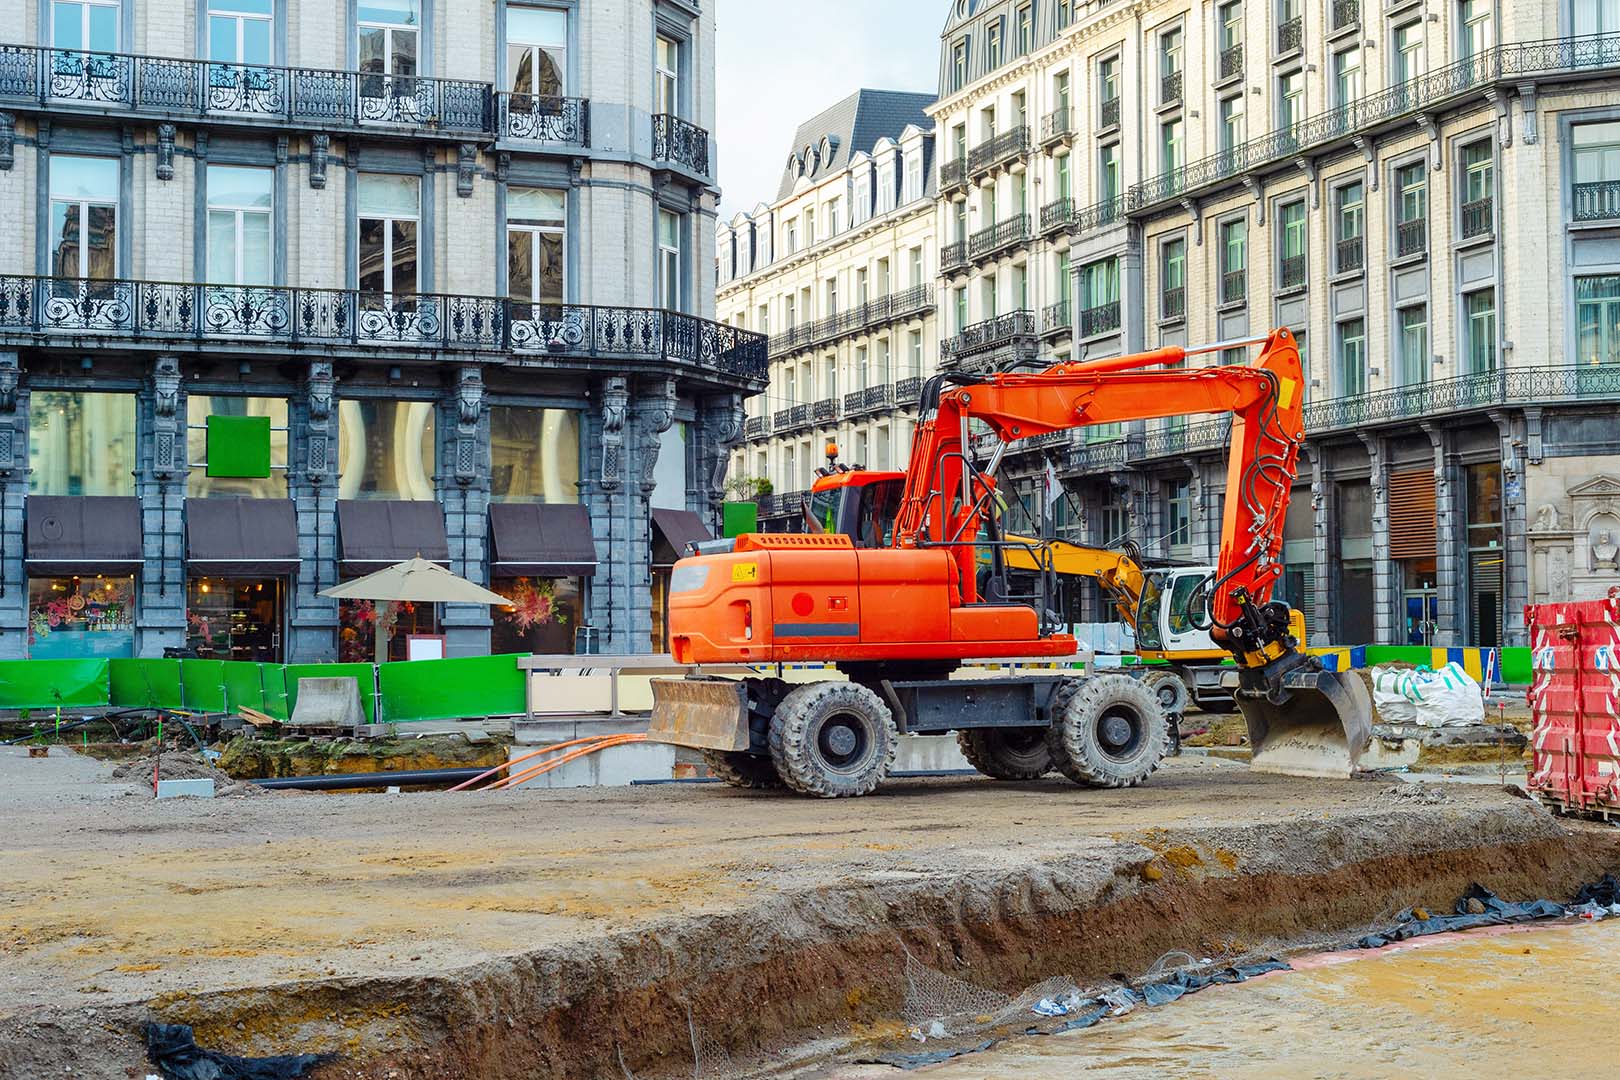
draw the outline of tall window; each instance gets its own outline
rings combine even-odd
[[[796,218],[785,221],[783,240],[783,255],[788,256],[795,254],[798,248],[798,222]]]
[[[1280,249],[1280,282],[1283,288],[1294,288],[1303,286],[1306,282],[1307,231],[1305,202],[1301,201],[1285,204],[1278,208],[1278,225]]]
[[[1426,167],[1421,161],[1396,169],[1397,227],[1397,256],[1404,256],[1420,253],[1426,249],[1426,220],[1427,208],[1426,185]]]
[[[376,76],[416,76],[420,57],[418,50],[421,21],[419,0],[360,0],[357,12],[359,71]],[[381,97],[386,93],[387,79],[362,80],[362,93],[368,97]],[[415,90],[412,80],[407,79],[396,90],[407,97]]]
[[[1069,71],[1062,71],[1055,76],[1053,85],[1055,109],[1062,115],[1066,115],[1071,105],[1071,80]]]
[[[1351,104],[1360,98],[1363,93],[1361,58],[1360,46],[1353,46],[1334,53],[1332,59],[1335,94],[1334,105],[1341,107]]]
[[[1278,81],[1278,126],[1285,131],[1304,119],[1304,77],[1302,72],[1295,71],[1281,76]]]
[[[419,290],[418,235],[420,207],[418,177],[361,173],[358,178],[359,243],[358,260],[358,288],[363,292],[393,296],[411,296]]]
[[[683,293],[682,286],[682,248],[683,232],[681,215],[671,211],[660,209],[658,216],[658,284],[661,307],[673,311],[681,310]]]
[[[998,282],[996,276],[992,273],[981,279],[981,316],[986,320],[995,318],[999,315],[998,296]]]
[[[907,356],[907,377],[918,377],[922,374],[924,361],[924,349],[923,334],[921,330],[911,330],[908,335]]]
[[[567,15],[564,11],[509,4],[506,9],[507,73],[508,89],[517,96],[559,97],[567,93]]]
[[[1222,53],[1241,47],[1243,39],[1243,4],[1237,0],[1223,4],[1219,7],[1219,21],[1218,46]]]
[[[1488,141],[1482,140],[1464,147],[1461,154],[1463,171],[1462,234],[1464,238],[1483,235],[1491,231],[1494,188],[1494,162],[1491,145]]]
[[[1119,60],[1117,56],[1111,56],[1100,61],[1098,65],[1098,100],[1105,105],[1109,102],[1117,101],[1119,97]],[[1118,118],[1114,117],[1114,122],[1118,123]]]
[[[959,243],[967,240],[968,217],[966,200],[953,203],[953,240]]]
[[[1183,318],[1185,313],[1186,255],[1186,242],[1184,238],[1178,237],[1164,242],[1161,249],[1161,317],[1165,319]]]
[[[680,110],[680,44],[673,39],[659,34],[656,41],[655,80],[656,111],[661,114],[676,115]]]
[[[116,159],[54,154],[50,156],[51,274],[55,277],[105,279],[118,276],[117,233],[120,177],[120,162]]]
[[[1573,164],[1573,212],[1575,220],[1612,220],[1620,217],[1620,120],[1602,123],[1578,124],[1571,128]],[[1620,0],[1610,0],[1619,6]]]
[[[1220,150],[1228,152],[1245,142],[1245,127],[1244,98],[1241,93],[1220,99],[1219,105]]]
[[[910,154],[906,161],[904,180],[904,199],[907,203],[922,198],[924,189],[923,178],[923,164],[921,152]]]
[[[1496,366],[1496,322],[1494,293],[1491,289],[1465,294],[1464,305],[1466,324],[1466,343],[1469,375],[1494,370]]]
[[[1160,74],[1163,88],[1165,92],[1162,100],[1168,101],[1178,99],[1181,91],[1180,84],[1175,77],[1181,75],[1183,62],[1183,32],[1179,26],[1166,31],[1160,35]]]
[[[954,43],[952,47],[952,55],[951,82],[952,90],[960,90],[968,82],[968,69],[969,47],[968,42],[965,38]]]
[[[1394,34],[1393,81],[1402,84],[1423,74],[1423,55],[1422,23],[1412,22],[1396,28]]]
[[[284,397],[248,397],[229,395],[216,396],[193,392],[187,395],[186,404],[188,419],[187,440],[190,469],[187,486],[187,496],[193,498],[232,496],[255,498],[285,498],[287,494],[288,444],[288,400]],[[270,475],[266,477],[232,477],[207,475],[207,417],[222,416],[268,417],[270,427]]]
[[[833,198],[827,203],[827,232],[829,237],[836,236],[841,230],[841,199]]]
[[[1620,31],[1620,4],[1613,0],[1573,0],[1573,30],[1575,35],[1611,34]]]
[[[1099,201],[1106,202],[1113,200],[1119,195],[1120,175],[1119,150],[1118,144],[1110,144],[1101,148],[1099,152],[1098,193]]]
[[[1025,126],[1027,122],[1027,96],[1023,90],[1013,92],[1010,99],[1011,109],[1011,119],[1009,130]]]
[[[1578,362],[1582,364],[1620,364],[1620,275],[1578,277],[1575,280],[1577,347]]]
[[[520,187],[508,187],[506,206],[509,296],[517,304],[561,305],[565,301],[566,193],[560,190]]]
[[[1017,38],[1018,55],[1026,55],[1034,49],[1034,33],[1033,4],[1024,4],[1018,8],[1016,15]]]
[[[1059,30],[1067,28],[1073,21],[1076,0],[1057,0],[1057,26]]]
[[[136,459],[136,403],[134,394],[37,390],[32,393],[29,411],[29,493],[47,495],[119,496],[134,494]]]
[[[1419,305],[1398,309],[1398,321],[1399,381],[1401,385],[1415,385],[1427,381],[1430,363],[1428,326],[1426,305]]]
[[[990,21],[986,28],[986,61],[988,70],[993,71],[1001,65],[1003,59],[1002,50],[1003,20],[998,18]]]
[[[1367,375],[1365,321],[1362,317],[1340,322],[1337,327],[1337,368],[1338,372],[1337,389],[1340,396],[1352,396],[1364,394],[1367,390]]]
[[[209,59],[222,63],[265,66],[272,63],[273,0],[210,0],[207,6]]]
[[[388,499],[427,501],[434,500],[435,434],[435,408],[431,402],[375,399],[340,400],[339,405],[339,499]]]
[[[1089,310],[1102,309],[1119,301],[1119,261],[1112,258],[1086,265],[1082,271],[1082,289],[1085,308]]]
[[[51,45],[58,49],[76,51],[115,52],[119,49],[121,0],[54,0],[51,6]]]
[[[1238,219],[1221,224],[1222,253],[1222,276],[1221,299],[1222,303],[1236,303],[1246,298],[1247,223],[1245,219]]]
[[[1359,180],[1337,188],[1335,194],[1336,270],[1341,273],[1359,270],[1364,266],[1364,239],[1365,223],[1364,184]]]
[[[207,258],[206,279],[209,283],[236,285],[261,285],[270,283],[272,276],[273,170],[269,168],[208,165],[207,170]]]
[[[968,294],[966,286],[958,286],[954,291],[955,330],[959,335],[969,324]]]
[[[1070,156],[1066,154],[1054,159],[1054,187],[1057,199],[1064,200],[1073,197]]]
[[[1481,55],[1490,48],[1492,37],[1492,0],[1460,0],[1459,20],[1460,26],[1460,51],[1462,59],[1466,59]]]
[[[1179,117],[1164,122],[1161,126],[1161,172],[1177,173],[1185,164],[1184,151],[1183,121]]]
[[[910,248],[908,253],[909,273],[909,285],[915,287],[924,284],[923,248],[919,246]]]

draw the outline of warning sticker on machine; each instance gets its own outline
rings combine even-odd
[[[758,577],[758,563],[737,563],[732,566],[732,581],[737,582],[755,581]]]

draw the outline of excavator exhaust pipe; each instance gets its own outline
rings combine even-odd
[[[1374,712],[1370,694],[1358,675],[1326,670],[1315,656],[1292,652],[1260,668],[1238,670],[1234,696],[1248,727],[1252,755],[1251,766],[1255,771],[1302,777],[1348,779],[1353,775],[1371,739]]]

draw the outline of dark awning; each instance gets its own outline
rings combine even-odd
[[[654,508],[651,512],[653,531],[652,565],[656,567],[670,567],[679,559],[685,557],[687,544],[714,539],[697,513],[684,510]]]
[[[125,575],[140,571],[143,560],[141,508],[136,497],[75,496],[28,496],[26,500],[26,562],[30,576]]]
[[[354,500],[337,502],[341,569],[345,575],[365,574],[418,556],[429,561],[449,564],[449,547],[442,509],[436,501],[394,501]]]
[[[490,506],[492,550],[491,561],[491,578],[593,576],[597,567],[597,554],[587,507],[576,504],[533,504],[501,503]]]
[[[223,497],[186,499],[186,526],[189,568],[194,574],[217,576],[271,576],[292,573],[300,563],[295,510],[292,500]]]

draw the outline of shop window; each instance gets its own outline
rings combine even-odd
[[[339,404],[339,499],[434,500],[435,434],[434,408],[432,403],[377,400],[345,400]]]
[[[188,583],[187,612],[187,648],[200,658],[277,663],[282,662],[283,578],[203,578],[192,578]]]
[[[385,621],[383,631],[387,639],[385,658],[392,663],[407,660],[407,638],[413,635],[437,635],[441,633],[437,603],[402,602],[380,605],[368,600],[339,600],[339,663],[371,663],[377,658],[376,640],[378,609],[382,610]]]
[[[28,655],[35,659],[130,657],[134,655],[135,609],[135,583],[133,577],[96,577],[34,578],[29,580]]]
[[[549,655],[572,654],[575,650],[576,633],[582,621],[583,611],[582,579],[576,577],[562,578],[519,577],[494,580],[492,590],[511,599],[511,605],[493,610],[492,651],[495,655],[520,653]]]
[[[580,474],[579,413],[569,410],[495,406],[490,409],[490,441],[492,466],[490,498],[496,502],[577,503]]]
[[[267,499],[287,497],[286,471],[288,462],[288,415],[286,398],[273,398],[191,395],[187,399],[188,423],[188,460],[191,464],[187,495],[192,498],[227,496]],[[210,416],[268,417],[270,422],[271,476],[246,478],[207,475],[207,421]]]
[[[133,496],[136,459],[135,396],[127,394],[37,390],[30,396],[29,493],[39,495],[94,496]]]

